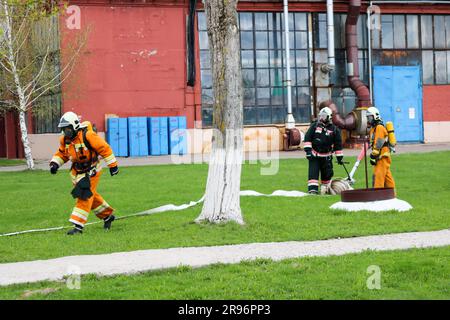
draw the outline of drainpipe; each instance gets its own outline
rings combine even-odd
[[[360,80],[359,73],[358,55],[357,34],[357,24],[360,13],[361,4],[361,0],[350,0],[349,9],[346,21],[345,31],[346,35],[347,70],[348,80],[350,86],[357,96],[357,107],[366,107],[370,106],[370,94],[368,89],[364,83]]]
[[[290,62],[290,55],[289,36],[289,32],[288,9],[288,0],[283,0],[284,12],[284,23],[285,35],[286,69],[286,76],[287,98],[287,104],[288,110],[286,120],[286,129],[295,129],[295,120],[292,114],[292,102],[291,85]]]
[[[322,71],[328,73],[334,70],[335,66],[335,54],[334,31],[334,19],[333,0],[327,0],[327,31],[328,53],[328,64],[322,66]]]

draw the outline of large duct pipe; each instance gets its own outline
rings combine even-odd
[[[344,117],[340,114],[337,107],[333,101],[329,100],[325,101],[321,102],[319,108],[321,109],[325,107],[329,107],[331,109],[332,113],[332,122],[337,126],[342,129],[345,129],[351,131],[357,128],[357,118],[354,112],[351,112]]]
[[[357,96],[357,103],[358,107],[366,107],[371,106],[369,89],[367,87],[360,79],[359,74],[357,32],[357,24],[360,13],[361,4],[361,0],[350,0],[349,8],[345,26],[346,38],[347,67],[348,83]]]

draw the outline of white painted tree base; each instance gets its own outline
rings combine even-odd
[[[377,201],[365,202],[338,202],[330,206],[330,209],[350,211],[352,212],[365,210],[370,211],[378,212],[383,211],[388,211],[393,210],[397,211],[402,212],[408,211],[413,208],[408,202],[396,198],[394,199]]]

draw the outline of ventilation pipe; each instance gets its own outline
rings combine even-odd
[[[332,119],[333,123],[342,129],[345,129],[359,135],[365,135],[367,130],[367,124],[365,120],[366,109],[371,105],[370,92],[366,85],[360,80],[358,59],[357,28],[357,24],[360,13],[361,5],[361,0],[350,0],[348,12],[345,27],[347,62],[347,69],[348,81],[351,88],[355,93],[357,98],[357,103],[354,109],[344,117],[345,116],[340,115],[336,106],[331,100],[320,103],[320,108],[327,106],[332,110]],[[358,138],[356,140],[352,137],[349,141],[350,145],[357,143]]]
[[[344,117],[340,114],[337,107],[333,101],[329,100],[321,103],[320,104],[319,108],[321,109],[325,107],[329,107],[331,109],[332,113],[332,122],[337,126],[342,129],[345,129],[351,131],[355,129],[356,129],[357,121],[356,115],[353,111],[348,114]]]
[[[284,12],[284,18],[285,40],[285,45],[286,67],[286,76],[287,98],[287,107],[286,128],[291,129],[295,128],[295,120],[292,113],[292,102],[291,85],[290,62],[290,54],[289,37],[288,4],[288,0],[283,0]]]
[[[298,149],[300,145],[301,141],[301,134],[299,130],[295,127],[295,121],[294,117],[292,113],[292,102],[291,85],[290,62],[289,30],[288,4],[288,0],[283,0],[284,31],[285,38],[286,76],[287,98],[287,116],[285,122],[285,127],[283,135],[283,149],[286,151]]]
[[[334,31],[334,19],[333,0],[327,0],[327,28],[328,56],[328,64],[322,66],[322,71],[328,73],[334,70],[335,66],[335,54]]]
[[[371,106],[369,89],[367,87],[360,79],[359,74],[358,53],[357,36],[357,24],[360,13],[361,5],[361,0],[350,0],[349,9],[347,16],[345,28],[347,61],[347,69],[348,81],[351,88],[355,93],[357,97],[357,107],[366,107]]]

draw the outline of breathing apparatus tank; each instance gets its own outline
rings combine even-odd
[[[386,129],[388,132],[388,141],[389,147],[391,150],[391,151],[395,152],[395,147],[397,142],[396,139],[395,135],[393,122],[389,121],[387,122],[386,123]]]

